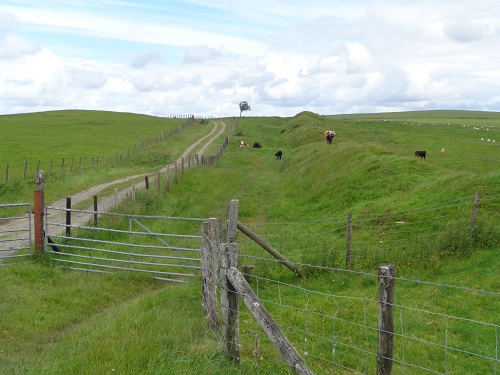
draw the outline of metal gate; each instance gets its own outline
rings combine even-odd
[[[22,203],[18,204],[0,204],[0,265],[4,265],[10,262],[6,260],[23,257],[32,257],[32,252],[31,233],[32,229],[31,220],[31,209],[29,203]],[[23,215],[18,213],[23,211]]]
[[[127,271],[147,274],[156,279],[183,283],[187,278],[200,276],[201,262],[201,232],[202,222],[209,219],[156,216],[144,216],[106,213],[71,209],[47,207],[45,217],[45,252],[51,254],[51,260],[71,269],[93,272]]]

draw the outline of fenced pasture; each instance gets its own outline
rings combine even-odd
[[[44,114],[29,114],[21,116],[2,116],[2,132],[10,135],[2,142],[7,146],[0,151],[0,158],[3,162],[4,172],[3,182],[31,179],[41,169],[48,173],[79,172],[105,168],[119,165],[130,159],[130,156],[177,134],[194,123],[194,119],[164,119],[147,116],[111,114],[106,112],[84,111],[84,116],[73,111],[57,111]],[[71,144],[71,149],[61,146],[61,139],[64,139],[64,144]],[[7,150],[17,150],[13,153]]]
[[[397,255],[398,242],[393,243],[394,251],[390,253],[382,251],[384,261],[395,265],[396,273],[392,278],[375,271],[354,270],[335,265],[328,256],[328,251],[317,252],[318,257],[325,257],[320,265],[293,259],[312,256],[319,249],[307,246],[313,236],[321,236],[324,231],[321,226],[311,227],[312,223],[299,222],[295,223],[261,223],[257,225],[248,224],[306,275],[300,279],[280,261],[267,254],[250,238],[238,233],[234,244],[210,245],[217,256],[205,256],[208,277],[204,283],[206,294],[216,291],[222,295],[214,300],[217,306],[205,301],[208,318],[227,355],[258,372],[287,373],[287,365],[293,373],[310,373],[297,370],[280,356],[275,342],[263,332],[248,310],[241,303],[232,307],[225,300],[224,293],[236,293],[242,300],[247,296],[227,286],[222,278],[228,271],[214,271],[228,263],[222,260],[227,250],[233,262],[225,267],[239,267],[258,298],[257,304],[265,307],[273,319],[267,326],[277,325],[271,331],[281,330],[313,373],[321,374],[376,373],[381,361],[389,360],[393,373],[430,374],[497,374],[500,369],[499,364],[500,323],[497,312],[500,307],[500,293],[496,288],[498,271],[476,278],[464,270],[464,285],[451,285],[434,280],[421,280],[403,276],[409,271],[404,261],[412,254]],[[385,279],[394,281],[394,301],[383,303],[380,286]],[[394,344],[390,358],[381,358],[380,338],[387,334]],[[428,238],[402,230],[408,241],[428,243]],[[414,215],[426,211],[439,212],[440,207],[424,207]],[[431,262],[436,257],[430,246],[425,256]],[[390,318],[380,312],[383,307],[390,307]],[[363,248],[368,244],[363,240],[352,247]],[[372,253],[369,259],[373,262],[381,260]],[[282,363],[283,371],[276,371],[276,363]],[[329,240],[322,245],[329,249],[333,247]],[[462,211],[456,201],[453,210]],[[400,277],[397,273],[398,264],[402,264]],[[468,219],[468,236],[472,235]],[[229,319],[226,314],[238,316]],[[446,254],[458,257],[462,254]],[[493,202],[500,197],[491,197]],[[496,232],[495,241],[500,240]],[[206,285],[210,280],[214,285]]]

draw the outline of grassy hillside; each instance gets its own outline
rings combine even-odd
[[[500,172],[499,163],[500,117],[496,113],[447,112],[335,116],[322,116],[307,112],[288,118],[270,117],[237,119],[237,129],[245,135],[233,138],[224,155],[214,166],[196,168],[185,174],[169,192],[139,191],[137,204],[119,207],[121,212],[190,217],[224,217],[230,199],[239,199],[239,220],[245,223],[275,223],[270,230],[278,234],[278,223],[288,223],[286,235],[273,245],[286,252],[288,248],[287,241],[306,236],[304,232],[294,233],[294,223],[313,223],[322,221],[326,231],[333,231],[326,219],[347,215],[374,217],[375,228],[379,219],[464,198],[471,202],[478,189],[484,198],[479,219],[486,229],[479,241],[459,243],[464,251],[430,259],[420,264],[412,261],[398,263],[398,277],[499,292],[500,238]],[[51,269],[42,260],[0,269],[0,281],[5,288],[0,289],[0,364],[7,374],[98,373],[209,373],[220,374],[287,373],[280,364],[262,365],[256,369],[252,360],[254,332],[244,325],[243,349],[244,360],[239,368],[225,361],[218,340],[206,331],[201,306],[200,284],[195,282],[182,286],[167,286],[138,277],[90,275]],[[308,273],[301,282],[281,268],[263,261],[257,261],[257,275],[270,280],[279,280],[305,288],[289,293],[279,289],[280,297],[322,312],[329,307],[330,299],[308,295],[305,289],[357,298],[372,297],[377,282],[368,276],[319,271]],[[497,324],[499,302],[497,295],[463,294],[458,290],[399,283],[398,303]],[[448,323],[437,316],[424,321],[414,320],[410,325],[416,334],[444,337],[443,330]],[[286,253],[291,259],[303,261],[318,255],[327,267],[337,266],[330,253],[308,254],[309,248],[299,247]],[[162,149],[182,150],[193,139],[186,134],[164,141]],[[363,322],[364,305],[353,303],[342,307],[342,315]],[[407,356],[424,365],[442,360],[435,352],[412,354],[408,345]],[[144,150],[136,161],[149,160],[147,168],[155,168],[158,151],[157,146]],[[463,358],[452,358],[449,371],[459,374],[472,373]],[[275,300],[277,293],[272,283],[259,283],[259,294],[265,298]],[[355,265],[357,272],[376,273],[376,262]],[[239,140],[262,143],[262,149],[238,148]],[[242,246],[242,261],[249,256],[262,256],[262,252]],[[326,144],[323,132],[328,129],[338,132],[331,146]],[[346,364],[358,364],[359,359],[339,350]],[[413,154],[418,148],[430,153],[426,160],[415,158]],[[449,231],[445,244],[461,238],[459,232]],[[486,373],[491,370],[488,362],[475,368],[477,373]],[[479,346],[485,344],[470,331],[468,340]],[[418,213],[422,221],[430,220],[433,210]],[[300,313],[295,316],[297,327],[305,322],[305,316]],[[66,191],[62,179],[57,179],[59,194]],[[355,342],[362,333],[353,330],[349,339]],[[276,312],[282,319],[288,318],[279,306]],[[283,150],[283,160],[277,160],[273,154]],[[79,186],[90,184],[95,178],[82,180]],[[437,233],[443,228],[437,226],[426,230]],[[323,328],[322,322],[307,329]],[[459,219],[469,220],[470,211]],[[269,345],[263,344],[261,351],[270,350]],[[248,324],[249,318],[244,316],[241,324]],[[485,331],[483,337],[491,337],[491,332]],[[444,146],[445,156],[439,153]]]
[[[187,130],[168,137],[170,132],[187,123],[188,119],[165,118],[134,114],[99,111],[76,111],[70,110],[0,116],[0,162],[2,174],[0,181],[0,203],[25,202],[32,200],[33,182],[38,164],[47,178],[46,200],[53,201],[68,196],[96,184],[139,173],[151,172],[175,160],[190,143],[209,132],[211,128],[196,121]],[[5,184],[6,168],[9,163],[9,182]],[[196,138],[192,137],[192,132],[196,132]],[[23,177],[26,165],[26,178]]]

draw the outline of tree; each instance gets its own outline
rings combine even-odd
[[[243,111],[250,111],[251,109],[250,105],[245,101],[243,101],[239,103],[240,113],[240,118],[241,116]]]

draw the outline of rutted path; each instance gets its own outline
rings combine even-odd
[[[152,173],[145,173],[125,177],[109,182],[97,185],[85,190],[70,196],[72,206],[90,199],[95,195],[104,190],[114,186],[122,185],[124,183],[143,179],[134,184],[136,189],[145,187],[144,177]],[[180,162],[189,155],[198,147],[197,154],[202,155],[215,139],[225,132],[226,128],[226,124],[222,121],[218,121],[212,120],[213,127],[210,133],[200,139],[187,148],[179,158],[174,162],[160,169],[160,172],[166,172],[167,167],[171,167]],[[115,194],[99,198],[98,207],[98,212],[108,212],[122,201],[131,193],[132,187],[130,186],[119,191]],[[0,227],[2,231],[19,231],[28,227],[28,219],[6,222]],[[0,242],[0,257],[8,255],[9,252],[4,250],[14,249],[28,246],[27,241],[21,243],[14,241],[8,242]],[[74,212],[72,215],[72,225],[81,225],[92,218],[92,214]],[[51,211],[50,222],[65,223],[65,211]],[[54,208],[63,209],[66,207],[66,198],[64,198],[47,205]],[[8,238],[8,235],[2,235],[1,239]],[[86,210],[93,211],[93,205]]]

